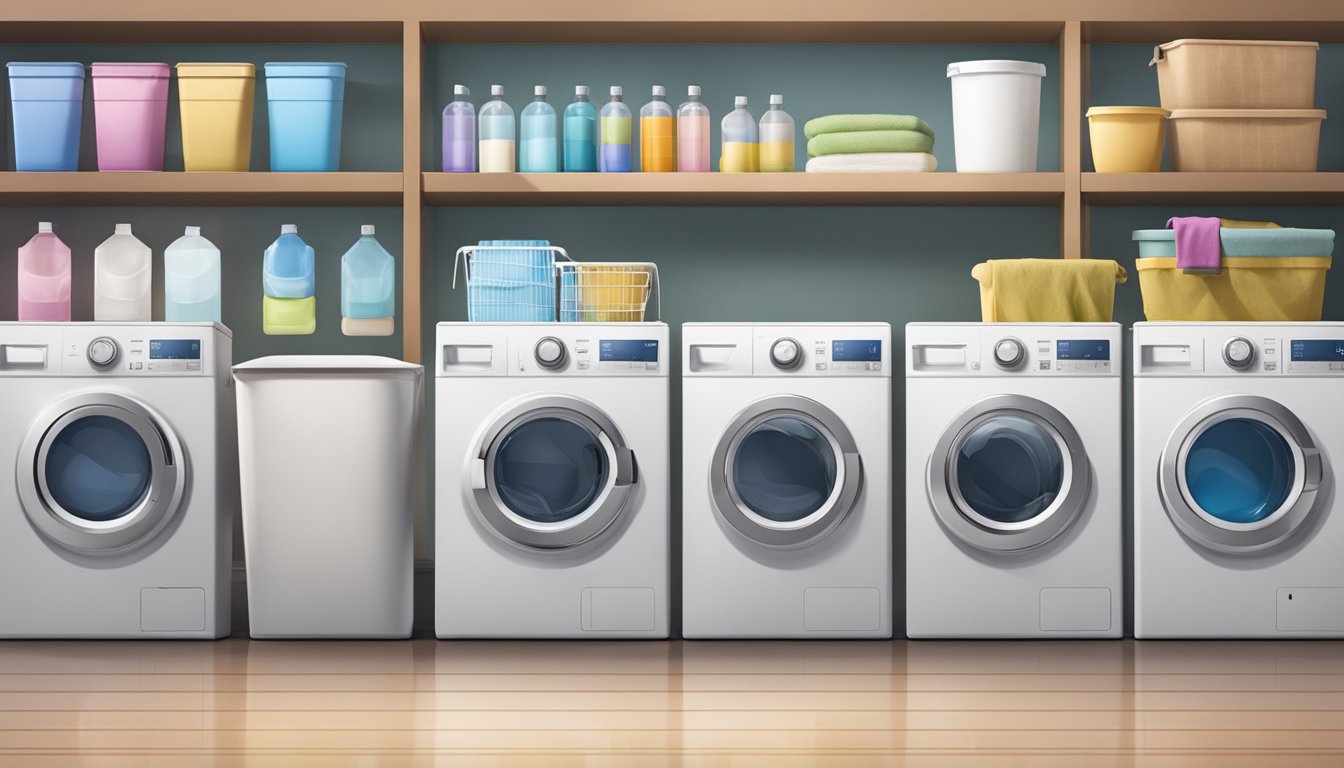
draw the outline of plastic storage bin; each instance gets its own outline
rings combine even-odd
[[[1090,108],[1087,112],[1092,157],[1096,171],[1105,173],[1160,172],[1168,112],[1164,108],[1112,106]]]
[[[250,161],[255,85],[255,67],[249,63],[178,63],[177,68],[185,171],[244,172],[250,170]]]
[[[412,628],[413,528],[420,513],[422,366],[385,358],[353,356],[263,357],[234,367],[237,390],[242,521],[247,573],[250,633],[253,638],[407,638]]]
[[[1325,111],[1315,109],[1251,110],[1193,109],[1171,111],[1169,122],[1172,167],[1177,171],[1203,172],[1274,171],[1313,172],[1317,170],[1319,139],[1322,120],[1326,117]]]
[[[166,63],[94,63],[91,68],[94,103],[98,167],[100,171],[162,171],[164,164],[164,145],[170,69]]]
[[[270,139],[270,166],[272,171],[327,172],[339,170],[346,64],[337,62],[265,63]]]
[[[563,249],[551,246],[548,241],[483,241],[478,245],[461,248],[457,251],[454,272],[454,288],[459,267],[465,268],[468,294],[468,320],[474,322],[553,322],[557,320],[556,284],[556,265],[558,261],[571,261]]]
[[[1140,256],[1136,262],[1145,315],[1149,321],[1225,321],[1278,322],[1319,321],[1322,317],[1326,276],[1332,262],[1333,230],[1270,229],[1262,230],[1224,230],[1222,268],[1218,274],[1187,274],[1177,268],[1174,230],[1141,230],[1133,232],[1133,239],[1139,243]],[[1281,255],[1253,255],[1256,251]]]
[[[79,144],[82,114],[84,71],[82,64],[69,62],[12,62],[7,65],[10,81],[16,171],[78,171]]]
[[[1041,80],[1046,76],[1046,67],[1041,63],[1007,60],[984,60],[948,64],[947,73],[952,88],[956,171],[961,172],[1034,172],[1037,168]]]
[[[1113,318],[1115,284],[1127,282],[1127,272],[1115,261],[1096,259],[1056,259],[991,260],[975,265],[971,274],[979,283],[983,322],[1110,322]]]
[[[17,305],[19,321],[69,321],[71,317],[71,250],[54,234],[52,222],[39,222],[38,233],[17,251]]]
[[[1167,110],[1250,108],[1308,109],[1315,106],[1314,97],[1318,44],[1313,42],[1181,39],[1156,47],[1150,65],[1157,68],[1161,106]]]

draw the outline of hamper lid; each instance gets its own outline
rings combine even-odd
[[[7,67],[10,77],[37,78],[84,78],[85,74],[84,66],[77,62],[8,62]]]
[[[1156,115],[1165,117],[1169,115],[1169,111],[1159,107],[1133,106],[1095,106],[1088,109],[1085,116],[1089,117],[1098,116],[1125,115]]]
[[[169,77],[170,69],[167,63],[102,63],[96,62],[91,65],[92,76],[96,78],[107,77],[122,77],[164,79]]]
[[[227,62],[221,63],[184,63],[176,64],[179,79],[183,77],[196,78],[251,78],[255,76],[255,66],[250,63]]]
[[[347,65],[340,62],[266,62],[263,67],[267,78],[283,77],[288,78],[344,78],[346,73]]]
[[[947,67],[947,77],[968,74],[1020,74],[1046,77],[1046,67],[1042,63],[1013,60],[977,60],[951,63]]]

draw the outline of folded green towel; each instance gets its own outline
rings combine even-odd
[[[933,145],[933,138],[919,131],[905,130],[890,130],[886,131],[861,131],[841,133],[825,133],[808,140],[808,157],[842,154],[882,152],[931,152]]]
[[[805,137],[812,138],[822,134],[864,131],[894,131],[898,130],[915,131],[934,137],[934,132],[930,125],[920,118],[910,115],[864,114],[838,114],[816,118],[808,121],[804,126]]]

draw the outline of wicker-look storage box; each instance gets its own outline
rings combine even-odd
[[[1231,109],[1173,110],[1167,123],[1172,165],[1175,171],[1204,172],[1262,171],[1313,172],[1317,170],[1320,129],[1326,114],[1322,109],[1279,109],[1267,110]]]
[[[1150,66],[1157,66],[1161,106],[1165,109],[1304,109],[1316,106],[1314,97],[1318,44],[1313,42],[1181,39],[1156,47]]]

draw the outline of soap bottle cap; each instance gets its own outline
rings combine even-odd
[[[778,94],[771,94],[769,102],[772,105],[782,105],[783,101],[782,95]]]
[[[297,225],[291,224],[283,224],[281,228],[281,234],[297,234],[298,230]]]
[[[497,97],[501,97],[503,94],[503,85],[491,85],[491,95]]]
[[[746,108],[748,105],[748,98],[745,96],[735,96],[735,108]]]
[[[534,88],[534,95],[536,96],[543,97],[547,95],[547,90],[546,86],[542,85],[535,85]]]
[[[375,235],[375,225],[361,225],[361,236],[371,236]]]
[[[653,97],[658,98],[666,96],[666,90],[664,86],[660,85],[654,85],[652,88],[652,93]]]
[[[689,85],[687,91],[689,97],[700,97],[702,93],[700,86],[696,85]]]
[[[589,87],[586,85],[575,85],[575,95],[585,96],[589,95]]]
[[[469,89],[465,85],[459,84],[454,85],[454,92],[455,96],[465,96],[470,94]]]
[[[132,235],[132,226],[128,223],[119,223],[115,225],[114,233],[118,235]]]
[[[201,228],[198,226],[186,226],[185,229],[184,236],[191,237],[200,236]]]
[[[52,222],[39,222],[38,227],[38,233],[49,233],[53,232],[53,226]]]
[[[622,86],[611,86],[609,92],[611,96],[620,98],[619,97],[623,96],[623,90]]]

